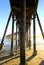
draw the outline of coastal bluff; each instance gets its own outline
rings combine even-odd
[[[4,36],[8,39],[11,39],[12,35],[13,34],[11,34]],[[16,40],[16,31],[13,35],[13,39]],[[19,32],[17,32],[17,39],[19,39]]]

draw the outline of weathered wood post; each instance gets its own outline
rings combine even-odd
[[[28,42],[29,46],[29,51],[31,48],[31,19],[29,22],[29,38]]]
[[[37,54],[36,45],[36,36],[35,27],[36,29],[35,24],[35,17],[36,15],[34,13],[33,18],[33,40],[34,46],[34,50],[33,54],[36,55]]]
[[[17,49],[17,21],[16,23],[16,51]]]
[[[20,65],[25,65],[25,34],[26,22],[26,0],[20,0],[20,13],[21,11],[20,16],[20,24],[19,28],[20,34]]]
[[[26,47],[28,48],[29,47],[28,44],[28,29],[27,27],[26,34]]]
[[[13,19],[12,24],[12,32],[11,43],[11,55],[13,55],[13,39],[14,27],[14,14],[12,14],[12,21]]]

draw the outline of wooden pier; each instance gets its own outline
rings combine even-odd
[[[11,37],[11,55],[13,55],[13,33],[14,33],[14,21],[15,21],[15,16],[17,21],[16,23],[16,39],[17,39],[17,26],[19,26],[18,28],[19,28],[19,39],[20,39],[20,43],[19,43],[19,46],[20,46],[20,65],[25,65],[25,42],[26,42],[26,46],[28,47],[29,46],[29,49],[31,49],[31,28],[30,27],[31,27],[31,20],[33,20],[33,34],[34,36],[33,36],[33,40],[35,41],[33,42],[33,55],[36,55],[37,54],[37,50],[36,50],[36,39],[35,36],[37,35],[35,34],[36,30],[35,29],[37,28],[35,27],[35,23],[37,23],[35,22],[36,20],[35,20],[37,16],[37,19],[40,27],[40,29],[42,33],[42,35],[44,39],[43,31],[42,28],[37,11],[38,2],[39,2],[39,0],[9,0],[10,3],[10,7],[11,7],[11,12],[10,12],[10,15],[7,22],[6,28],[5,28],[4,35],[3,35],[3,38],[2,38],[1,45],[3,42],[4,41],[4,38],[9,24],[9,22],[12,15],[12,37]],[[29,40],[28,40],[28,29],[29,29]],[[17,46],[17,40],[16,40],[16,50],[17,50],[17,47],[19,47]],[[26,37],[27,37],[27,38]],[[26,41],[27,41],[27,42]]]

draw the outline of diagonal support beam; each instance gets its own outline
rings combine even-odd
[[[2,44],[4,40],[5,35],[7,31],[7,30],[10,20],[12,13],[12,11],[11,11],[7,22],[6,26],[3,37],[1,43]]]
[[[36,14],[39,26],[43,37],[44,39],[44,35],[42,27],[40,21],[37,11]]]

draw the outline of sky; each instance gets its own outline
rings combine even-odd
[[[10,6],[9,0],[0,0],[0,37],[2,37],[7,23],[10,12],[11,11]],[[8,27],[6,35],[7,34],[11,34],[12,21],[11,20],[13,19],[11,19]],[[16,26],[15,27],[16,29]]]
[[[10,9],[10,3],[9,3],[9,0],[0,0],[0,37],[2,37],[4,33],[4,32],[6,25],[11,9]],[[41,24],[44,32],[44,0],[39,0],[38,7],[37,9]],[[40,35],[42,38],[41,31],[40,31],[38,23],[37,23],[37,20],[36,20],[36,35]],[[11,34],[12,22],[11,20],[9,26],[8,27],[6,35]],[[33,29],[33,21],[31,25],[31,33],[33,35],[32,33],[33,33],[33,30],[32,29]],[[14,26],[14,32],[16,31],[16,26]],[[12,20],[12,19],[11,19]],[[16,23],[15,23],[16,24]]]

